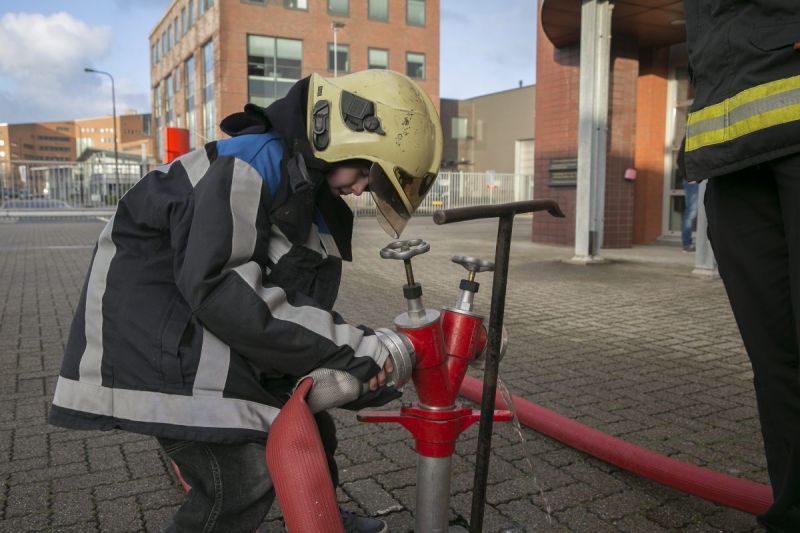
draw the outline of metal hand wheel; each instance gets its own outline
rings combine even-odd
[[[380,252],[380,256],[385,259],[394,259],[408,261],[413,257],[430,251],[430,244],[422,239],[411,239],[413,240],[394,241],[385,246]]]
[[[451,258],[452,262],[460,265],[466,269],[469,273],[479,273],[489,271],[494,271],[495,266],[494,262],[477,258],[477,257],[457,255]]]

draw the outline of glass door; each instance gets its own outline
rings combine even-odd
[[[673,46],[670,52],[670,66],[669,73],[667,125],[666,130],[664,196],[665,201],[662,234],[666,236],[680,236],[682,216],[685,208],[684,193],[682,179],[677,170],[677,156],[686,131],[686,123],[689,110],[693,102],[694,91],[689,81],[688,66],[688,59],[685,44]]]

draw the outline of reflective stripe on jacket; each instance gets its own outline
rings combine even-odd
[[[800,2],[793,0],[685,0],[689,62],[695,90],[695,98],[688,118],[685,149],[687,179],[694,180],[726,174],[800,150],[800,52],[794,48],[800,41]]]

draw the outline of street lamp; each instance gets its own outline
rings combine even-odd
[[[118,201],[121,190],[119,177],[118,156],[117,140],[116,121],[115,89],[113,76],[107,72],[101,71],[87,67],[83,70],[88,73],[93,73],[106,75],[111,79],[112,97],[113,134],[115,169],[116,197]]]
[[[338,51],[337,38],[338,30],[345,27],[345,23],[336,21],[331,23],[331,27],[333,32],[333,42],[334,64],[334,77],[338,77]]]

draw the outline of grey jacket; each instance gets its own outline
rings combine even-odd
[[[121,429],[177,439],[229,442],[263,438],[296,379],[319,367],[346,370],[364,382],[377,372],[389,354],[370,329],[349,324],[332,310],[340,281],[341,261],[338,247],[319,211],[315,210],[305,243],[293,243],[270,219],[288,189],[285,144],[273,131],[216,141],[144,176],[121,200],[116,212],[99,237],[72,326],[50,414],[51,424],[80,429]]]

